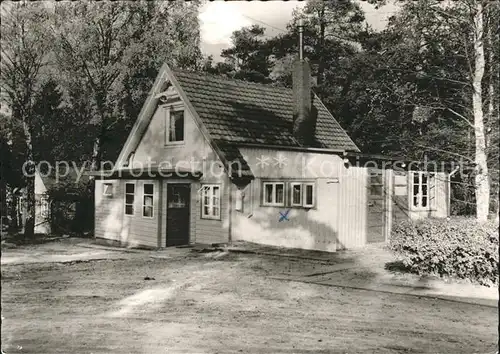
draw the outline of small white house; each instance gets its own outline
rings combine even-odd
[[[311,89],[308,61],[300,60],[295,63],[292,89],[253,83],[200,73],[170,69],[166,64],[162,67],[113,169],[96,173],[95,196],[95,237],[130,246],[162,247],[198,243],[210,244],[244,240],[271,245],[330,251],[363,246],[368,243],[384,242],[388,239],[393,222],[403,218],[446,217],[449,213],[449,178],[444,170],[425,172],[409,163],[361,154],[358,148]]]

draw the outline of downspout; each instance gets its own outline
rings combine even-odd
[[[228,175],[227,179],[229,192],[229,198],[228,202],[229,206],[228,217],[228,243],[231,244],[232,242],[232,207],[233,209],[232,200],[232,182],[228,172],[227,177]]]
[[[447,216],[449,217],[451,213],[451,178],[457,173],[460,168],[460,166],[457,166],[453,171],[448,174],[447,179],[447,203]]]

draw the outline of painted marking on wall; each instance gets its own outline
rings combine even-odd
[[[291,210],[292,209],[288,209],[284,214],[280,211],[279,213],[280,215],[279,222],[281,222],[285,220],[285,221],[289,221],[288,216],[288,215]]]

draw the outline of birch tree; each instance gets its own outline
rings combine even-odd
[[[476,212],[478,220],[482,221],[486,221],[489,213],[490,195],[490,185],[487,161],[486,138],[484,119],[483,100],[483,80],[485,68],[485,54],[484,43],[485,39],[484,22],[483,18],[484,14],[484,5],[482,1],[477,1],[475,5],[471,6],[473,22],[473,33],[472,37],[473,43],[473,47],[474,67],[472,77],[472,104],[474,121],[473,121],[475,137],[475,162],[477,165],[477,170],[475,179],[476,197]]]
[[[457,122],[456,127],[465,124],[462,134],[456,134],[446,137],[446,140],[467,140],[468,132],[471,132],[473,152],[469,157],[467,150],[447,151],[449,157],[463,157],[475,165],[474,185],[476,198],[475,205],[477,219],[485,222],[494,203],[490,203],[491,195],[498,201],[498,194],[492,194],[490,186],[494,177],[498,175],[498,151],[493,144],[498,124],[498,100],[494,93],[497,86],[498,60],[495,60],[495,53],[498,49],[498,2],[483,0],[460,0],[449,2],[443,2],[435,0],[424,0],[405,4],[400,12],[390,21],[387,33],[400,40],[395,47],[386,46],[383,51],[385,56],[384,63],[388,71],[399,77],[398,89],[402,89],[406,106],[413,101],[415,106],[429,108],[430,115],[452,118]],[[429,120],[424,118],[421,122],[421,126],[429,126]],[[429,141],[428,148],[432,149],[435,142]]]
[[[24,176],[26,187],[26,208],[27,212],[24,233],[26,238],[32,237],[34,233],[35,199],[34,180],[35,163],[33,149],[33,123],[32,119],[34,99],[40,87],[41,82],[42,70],[47,63],[48,55],[50,51],[50,41],[46,33],[46,25],[49,18],[49,14],[43,3],[22,2],[16,3],[2,4],[1,39],[1,97],[10,112],[12,120],[20,122],[22,126],[23,138],[25,145],[25,153]]]

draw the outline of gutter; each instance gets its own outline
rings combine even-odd
[[[232,198],[232,193],[233,187],[232,178],[228,175],[230,174],[226,174],[227,176],[227,180],[229,192],[228,201],[229,206],[228,215],[228,243],[231,244],[232,242],[232,211],[233,207]]]
[[[327,153],[344,154],[346,151],[343,149],[339,149],[317,148],[308,147],[292,146],[287,146],[267,144],[245,143],[234,142],[233,144],[239,147],[262,148],[267,149],[284,150],[297,151],[308,152]]]

